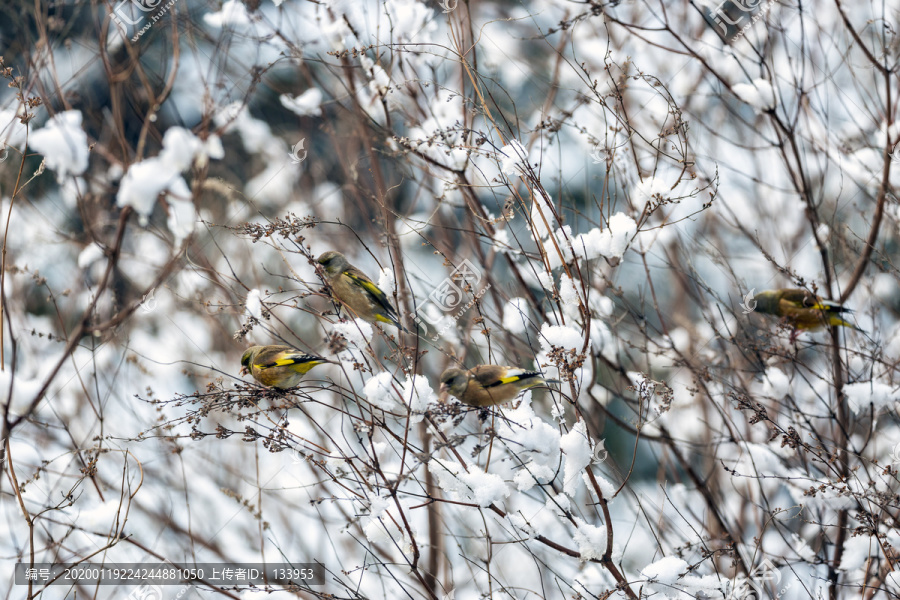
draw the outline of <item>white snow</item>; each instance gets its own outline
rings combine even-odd
[[[416,423],[422,420],[424,412],[428,409],[429,405],[438,403],[438,398],[425,377],[416,375],[411,378],[407,376],[403,384],[397,384],[390,373],[382,372],[372,377],[366,382],[363,392],[369,402],[383,410],[396,412],[405,407],[409,409],[411,422]]]
[[[900,572],[896,571],[892,571],[886,575],[885,579],[885,583],[889,590],[896,596],[900,591]]]
[[[174,195],[167,200],[168,210],[167,227],[173,233],[175,247],[180,247],[183,241],[196,230],[198,223],[197,214],[192,201],[189,198],[189,191],[184,189],[180,195],[189,199],[181,199]]]
[[[248,317],[252,317],[258,320],[262,320],[262,306],[261,293],[259,289],[252,289],[248,294],[246,300],[246,314]]]
[[[509,496],[509,488],[499,475],[485,472],[472,464],[467,465],[468,473],[457,462],[443,461],[435,459],[432,463],[432,469],[437,478],[439,487],[450,495],[452,499],[475,503],[482,507],[486,507]]]
[[[556,230],[553,236],[548,237],[542,244],[544,252],[546,255],[549,268],[553,270],[571,262],[575,256],[572,248],[573,238],[571,227],[567,225]]]
[[[155,206],[159,194],[169,189],[185,190],[188,186],[184,180],[172,166],[165,163],[156,156],[131,165],[123,177],[117,195],[117,205],[121,207],[131,206],[139,216],[139,220],[142,226],[146,226]]]
[[[399,546],[402,552],[407,553],[411,551],[411,545],[405,528],[401,528],[398,518],[392,518],[389,511],[396,508],[396,504],[393,498],[385,491],[380,494],[370,496],[369,513],[362,519],[363,531],[369,541],[373,543],[381,543],[388,547]],[[416,531],[415,524],[410,524],[414,535]],[[402,510],[408,510],[407,506],[402,506],[405,502],[401,502]]]
[[[526,298],[518,297],[514,297],[504,306],[502,323],[504,330],[514,334],[523,334],[526,330],[526,326],[529,321],[527,302]]]
[[[89,243],[78,256],[77,263],[79,268],[84,269],[91,265],[102,258],[104,254],[104,250],[96,243]]]
[[[555,288],[552,274],[548,272],[544,271],[540,271],[537,275],[538,280],[541,285],[545,290],[549,292],[553,292]]]
[[[513,139],[508,145],[502,147],[499,152],[502,156],[501,161],[501,171],[508,176],[512,176],[516,174],[527,166],[528,152],[518,140]]]
[[[890,409],[900,398],[900,389],[880,381],[872,380],[873,381],[860,382],[844,385],[843,390],[852,411],[858,415],[869,410],[870,403],[874,406],[875,414]]]
[[[250,17],[243,3],[238,0],[227,0],[222,6],[221,10],[217,12],[205,14],[203,17],[205,23],[211,27],[220,28],[227,26],[242,26],[249,25],[251,21]]]
[[[870,556],[877,556],[880,551],[880,547],[878,542],[870,536],[857,536],[845,541],[844,546],[844,551],[839,569],[843,571],[848,571],[861,568],[866,562]]]
[[[248,198],[258,201],[270,203],[280,202],[285,198],[291,196],[293,192],[298,170],[290,167],[286,152],[284,156],[272,157],[265,168],[258,174],[249,180],[245,186],[245,194]]]
[[[604,499],[611,501],[617,490],[617,487],[604,477],[603,477],[595,473],[594,477],[602,494]],[[586,472],[582,472],[582,479],[588,487],[594,494],[590,480]],[[605,450],[600,450],[599,455],[602,457]],[[594,455],[599,454],[595,452]]]
[[[209,158],[220,159],[224,157],[224,151],[220,137],[213,135],[203,141],[187,129],[176,126],[166,130],[163,139],[163,147],[159,154],[159,158],[166,164],[172,167],[179,172],[187,170],[195,161],[201,166],[207,164]]]
[[[547,497],[547,501],[545,504],[544,509],[559,517],[565,518],[567,513],[572,510],[572,503],[569,497],[563,494],[553,494],[548,492]]]
[[[82,128],[82,113],[76,109],[55,114],[42,128],[34,132],[29,139],[29,145],[36,151],[44,156],[46,167],[54,170],[60,183],[69,175],[81,175],[87,170],[89,158],[89,150],[87,136]]]
[[[645,178],[635,186],[635,191],[638,197],[642,202],[653,201],[660,197],[664,199],[670,194],[670,186],[659,178],[652,177]]]
[[[534,537],[535,533],[534,529],[521,514],[515,513],[507,513],[507,519],[517,532],[524,534],[524,539],[530,539]]]
[[[370,323],[358,318],[352,321],[343,321],[334,324],[333,330],[344,337],[350,344],[360,348],[367,347],[373,335],[373,329]]]
[[[763,395],[778,400],[783,399],[791,390],[791,386],[790,381],[786,374],[778,368],[773,366],[766,369],[764,378]]]
[[[566,349],[575,349],[580,350],[584,344],[584,337],[582,333],[572,327],[566,326],[554,326],[544,323],[541,328],[539,340],[543,351],[547,352],[551,350],[551,347],[558,347]]]
[[[377,64],[365,55],[360,56],[360,62],[363,67],[364,71],[370,79],[368,89],[373,98],[385,97],[392,94],[392,88],[390,76],[381,65]]]
[[[560,300],[566,305],[577,307],[580,303],[580,297],[572,278],[565,273],[560,276],[559,291]]]
[[[530,213],[531,224],[534,234],[535,240],[538,241],[549,236],[550,232],[556,226],[556,219],[553,212],[551,199],[539,189],[535,188],[532,192],[532,199],[533,201]]]
[[[556,477],[560,458],[560,433],[558,429],[536,416],[530,402],[530,393],[522,395],[522,401],[518,408],[506,411],[504,415],[505,419],[498,428],[497,435],[502,439],[512,440],[516,449],[517,461],[522,462],[516,469],[513,479],[519,491],[527,491],[538,483],[543,484],[548,483]]]
[[[90,530],[107,528],[116,521],[116,514],[121,512],[120,519],[127,509],[120,499],[116,498],[91,505],[91,509],[79,511],[78,520],[79,525]]]
[[[207,140],[202,140],[183,127],[170,127],[164,135],[163,147],[158,156],[149,158],[130,166],[121,181],[117,197],[117,205],[121,207],[131,206],[139,216],[141,225],[145,227],[161,193],[167,193],[167,226],[174,236],[176,248],[196,229],[198,222],[190,188],[180,173],[190,168],[192,164],[205,165],[210,158],[220,159],[225,156],[220,138],[211,135]]]
[[[160,161],[171,166],[174,170],[181,172],[189,168],[196,153],[200,151],[201,141],[189,131],[178,126],[167,129],[163,138],[163,147],[159,154]]]
[[[417,0],[384,0],[384,10],[390,19],[391,27],[391,40],[397,43],[404,43],[416,40],[430,42],[434,39],[433,35],[437,30],[437,24],[435,20],[435,11],[424,3]]]
[[[601,559],[606,551],[607,545],[607,530],[605,526],[597,526],[591,525],[576,517],[575,520],[578,526],[573,536],[573,540],[577,546],[582,560]]]
[[[408,377],[402,387],[402,392],[403,398],[411,413],[411,422],[415,423],[419,422],[423,419],[423,415],[430,405],[438,403],[438,398],[431,387],[426,377],[419,375],[413,375],[412,378]]]
[[[595,227],[586,234],[582,234],[576,237],[573,243],[573,249],[576,256],[589,260],[602,256],[608,258],[621,259],[631,240],[637,232],[637,224],[631,217],[620,212],[610,218],[607,229],[601,230]]]
[[[757,78],[753,80],[752,84],[740,83],[731,86],[736,96],[744,102],[752,106],[758,112],[775,108],[776,104],[776,100],[775,91],[770,82],[764,79]]]
[[[22,113],[12,109],[0,109],[0,145],[5,144],[12,146],[17,146],[25,142],[27,130],[26,126],[22,124],[19,117]]]
[[[368,518],[363,526],[363,530],[368,540],[374,543],[378,543],[390,541],[391,537],[381,519],[392,505],[391,497],[387,496],[379,496],[372,497],[370,505]]]
[[[396,292],[396,281],[394,271],[388,268],[382,268],[379,274],[379,278],[377,284],[378,288],[382,290],[386,295],[391,296]]]
[[[641,572],[641,576],[647,579],[661,583],[668,584],[674,584],[680,575],[687,572],[688,567],[688,563],[682,559],[674,556],[667,556],[645,567]]]
[[[300,116],[321,116],[322,113],[321,104],[323,97],[322,91],[316,87],[312,87],[298,96],[294,97],[287,94],[283,94],[279,97],[282,105],[289,110]]]
[[[218,127],[225,127],[225,133],[238,132],[245,150],[251,154],[264,153],[267,157],[283,154],[288,146],[281,140],[272,134],[270,126],[264,121],[254,118],[250,113],[246,106],[239,102],[235,102],[220,108],[213,118]]]
[[[398,408],[398,401],[395,394],[393,376],[388,372],[382,372],[370,378],[365,384],[363,392],[367,400],[377,407],[387,411],[391,411]]]
[[[798,556],[804,560],[809,561],[813,561],[815,558],[815,553],[805,540],[795,533],[792,533],[792,542],[791,547]]]
[[[584,421],[579,421],[569,432],[560,438],[560,447],[565,456],[564,479],[564,491],[572,497],[577,492],[579,486],[583,481],[580,475],[583,469],[591,463],[592,455],[589,438]]]

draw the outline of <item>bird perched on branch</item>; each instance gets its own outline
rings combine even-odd
[[[358,317],[370,323],[386,323],[391,324],[404,331],[409,331],[400,324],[397,311],[391,304],[386,294],[364,273],[349,263],[344,255],[335,251],[328,251],[318,257],[317,262],[324,267],[325,277],[331,288],[333,296],[341,305],[342,311],[354,318]]]
[[[248,372],[260,383],[266,386],[284,389],[295,387],[306,374],[310,370],[317,365],[328,362],[325,358],[307,354],[289,346],[283,345],[270,345],[266,346],[254,346],[246,350],[241,357],[242,375]]]
[[[757,311],[762,313],[775,315],[786,319],[796,330],[817,330],[827,326],[843,326],[862,331],[859,327],[845,320],[840,314],[853,311],[836,303],[825,300],[804,289],[781,289],[760,292],[754,296]]]
[[[441,393],[449,393],[465,404],[480,407],[487,407],[504,403],[513,399],[521,392],[527,389],[553,383],[561,383],[560,381],[544,378],[540,372],[506,366],[490,365],[479,365],[467,371],[457,368],[446,369],[441,376]]]

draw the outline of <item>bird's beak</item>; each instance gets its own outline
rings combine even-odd
[[[447,384],[446,383],[442,383],[439,389],[439,393],[442,395],[447,395],[449,392],[449,388]]]
[[[247,367],[243,366],[242,366],[240,371],[240,375],[243,376],[249,374],[249,370]]]

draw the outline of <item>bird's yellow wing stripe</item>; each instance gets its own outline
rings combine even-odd
[[[793,307],[814,310],[819,310],[825,312],[853,312],[845,307],[831,303],[818,302],[809,306],[804,305],[802,302],[798,301],[787,300]]]
[[[358,276],[346,270],[343,274],[365,289],[369,293],[377,298],[380,303],[385,304],[387,300],[385,293],[372,282],[369,280]]]
[[[278,359],[270,363],[263,365],[257,365],[257,367],[262,369],[280,366],[287,366],[300,363],[300,364],[314,362],[322,362],[319,358],[310,356],[294,356],[294,357]]]
[[[808,309],[813,310],[826,310],[829,306],[824,304],[820,302],[810,305],[804,303],[804,299],[795,299],[783,298],[782,301],[786,303],[790,306],[794,308]]]
[[[400,326],[396,316],[396,311],[383,291],[379,288],[371,281],[349,271],[344,271],[343,274],[360,286],[376,300],[384,310],[387,315],[376,315],[376,320],[381,322],[392,323]]]
[[[859,327],[839,317],[834,315],[829,315],[829,324],[833,326],[843,326],[851,328],[859,331],[863,331]]]
[[[522,376],[518,375],[514,375],[516,376],[511,376],[500,378],[498,381],[498,385],[501,384],[513,383],[522,379]]]
[[[854,312],[849,309],[840,305],[832,304],[818,303],[810,308],[820,310],[826,312]]]

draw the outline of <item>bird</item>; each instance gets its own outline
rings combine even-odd
[[[319,364],[330,362],[326,359],[318,356],[308,354],[286,345],[276,345],[260,346],[249,347],[241,356],[242,374],[248,372],[260,383],[268,387],[274,387],[280,389],[287,389],[297,386],[306,373]]]
[[[543,378],[541,372],[507,366],[491,365],[479,365],[467,370],[452,367],[444,371],[440,378],[441,383],[440,392],[451,394],[465,404],[478,407],[488,407],[504,403],[513,399],[521,392],[527,389],[553,383],[562,383],[557,380]]]
[[[757,311],[766,314],[776,315],[785,319],[794,327],[795,333],[800,330],[816,331],[826,326],[843,326],[862,331],[859,327],[845,320],[840,314],[852,312],[850,309],[833,302],[825,300],[814,294],[804,289],[779,289],[760,292],[754,296]]]
[[[350,264],[342,253],[335,251],[328,251],[318,257],[316,261],[324,267],[325,277],[329,284],[334,297],[342,306],[342,311],[371,323],[384,323],[391,324],[404,331],[409,332],[399,321],[397,310],[393,307],[385,293],[364,273]]]

